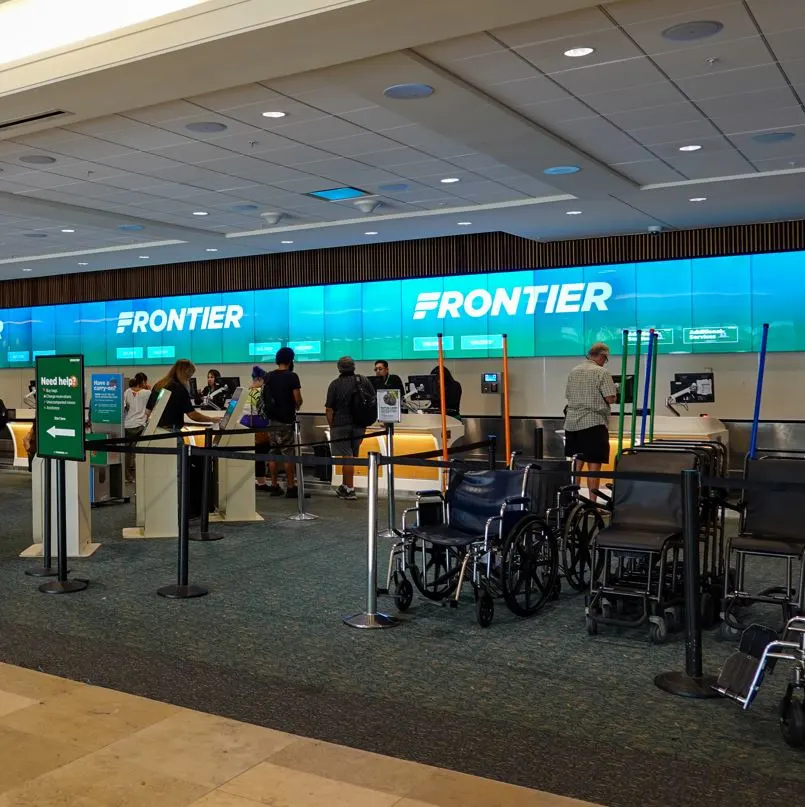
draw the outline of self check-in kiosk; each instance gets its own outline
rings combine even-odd
[[[210,515],[210,521],[226,522],[262,521],[263,517],[256,512],[254,470],[254,464],[243,459],[219,459],[218,464],[218,511]],[[249,397],[239,386],[235,391],[220,422],[220,431],[240,430],[242,420]],[[217,448],[224,450],[231,446],[254,446],[254,433],[244,434],[222,434],[217,437],[215,443]],[[241,452],[245,458],[249,452]]]

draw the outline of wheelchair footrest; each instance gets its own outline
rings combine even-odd
[[[716,686],[717,690],[727,697],[736,700],[745,701],[750,693],[751,686],[760,664],[760,659],[737,650],[726,661],[719,675]]]

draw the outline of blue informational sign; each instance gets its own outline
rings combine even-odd
[[[801,281],[805,252],[790,252],[717,258],[593,266],[553,270],[523,270],[470,275],[88,303],[0,310],[0,367],[30,366],[36,355],[82,353],[89,366],[168,364],[183,356],[208,365],[271,361],[280,345],[293,346],[298,361],[335,361],[345,353],[359,360],[436,358],[438,333],[443,333],[447,358],[480,358],[499,355],[506,332],[510,357],[581,355],[593,341],[606,341],[617,354],[621,349],[623,329],[658,330],[660,353],[748,352],[758,350],[762,323],[770,322],[769,350],[805,351],[805,285]]]
[[[93,373],[91,377],[90,420],[94,428],[100,425],[104,426],[103,432],[122,433],[123,415],[123,378],[121,374],[109,374]],[[108,426],[114,427],[111,429],[104,428]]]

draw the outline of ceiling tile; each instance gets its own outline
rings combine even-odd
[[[583,100],[598,111],[605,115],[615,114],[670,104],[679,103],[686,100],[684,95],[665,80],[654,84],[608,92],[602,92],[583,96]]]
[[[170,131],[133,120],[124,121],[120,128],[96,136],[112,143],[143,151],[190,143],[191,139]]]
[[[726,43],[721,48],[708,45],[658,54],[650,57],[673,81],[699,76],[714,76],[727,71],[773,64],[774,59],[759,35]]]
[[[805,58],[798,60],[784,60],[781,64],[786,76],[791,83],[797,85],[805,83]],[[800,93],[800,98],[805,98],[801,92]]]
[[[518,47],[570,37],[572,38],[597,31],[612,29],[613,25],[610,19],[598,8],[590,8],[570,13],[536,20],[532,22],[495,29],[491,33],[512,47]],[[584,46],[584,42],[579,42],[577,46]],[[574,46],[569,44],[567,49]]]
[[[486,33],[482,32],[473,35],[456,38],[423,46],[417,47],[416,50],[427,58],[443,64],[504,52],[502,46]]]
[[[795,95],[788,86],[781,86],[775,89],[746,92],[741,92],[739,87],[733,89],[735,94],[699,100],[697,104],[705,114],[713,118],[735,115],[747,112],[757,113],[756,117],[763,118],[768,111],[780,108],[789,107],[797,103]]]
[[[696,179],[713,178],[751,173],[753,169],[753,165],[733,149],[708,154],[706,159],[689,161],[678,155],[672,155],[667,158],[667,162],[689,179]]]
[[[552,78],[575,95],[583,97],[654,84],[661,80],[662,76],[654,65],[646,57],[638,57],[589,68],[580,68],[552,74]]]
[[[791,140],[775,143],[758,143],[753,139],[757,133],[748,133],[731,135],[730,139],[748,159],[754,161],[768,158],[793,156],[801,153],[805,148],[805,126],[798,127],[787,127],[786,131],[795,134]]]
[[[642,144],[648,146],[666,143],[698,143],[704,139],[718,137],[720,133],[707,119],[701,118],[700,120],[673,124],[668,124],[630,130],[630,134]]]
[[[194,104],[215,111],[222,112],[247,106],[266,104],[266,112],[284,98],[280,94],[260,84],[255,83],[211,93],[194,96],[189,100]]]
[[[510,106],[519,106],[561,100],[566,100],[570,97],[565,90],[549,79],[535,73],[531,78],[497,84],[484,89],[493,97]]]
[[[145,174],[160,174],[166,170],[184,167],[181,163],[155,155],[138,152],[134,152],[129,154],[115,157],[104,158],[103,163],[119,168],[124,171]]]
[[[748,92],[779,89],[785,86],[784,80],[776,64],[757,67],[727,71],[711,75],[679,80],[677,84],[686,95],[693,100],[713,98],[734,94]]]
[[[805,148],[797,154],[791,155],[784,157],[775,157],[764,159],[757,159],[753,160],[753,164],[760,172],[773,171],[789,170],[793,168],[802,168],[805,164]]]
[[[802,59],[803,51],[802,43],[805,36],[805,12],[800,8],[800,27],[768,35],[767,40],[778,61],[784,62],[788,60],[793,60]]]
[[[629,2],[604,3],[604,9],[615,18],[620,25],[628,25],[661,20],[665,21],[669,17],[678,16],[684,19],[700,19],[704,8],[711,12],[705,17],[709,19],[723,6],[733,6],[739,4],[740,0],[675,0],[671,3],[666,0],[633,0]],[[664,28],[673,23],[668,23],[660,27]],[[689,16],[694,12],[694,17]]]
[[[188,118],[196,118],[204,111],[188,100],[178,100],[135,110],[126,114],[127,118],[154,125],[160,125],[167,122],[181,120]],[[212,115],[205,119],[216,120],[218,116]]]
[[[553,123],[587,118],[596,116],[596,112],[578,99],[569,96],[559,100],[529,104],[517,105],[517,110],[538,124],[549,127]]]
[[[612,27],[608,29],[585,35],[581,43],[579,35],[571,38],[516,47],[517,52],[545,73],[552,73],[575,69],[593,69],[599,66],[628,59],[638,58],[644,54],[617,28]],[[566,50],[581,45],[594,48],[594,52],[588,56],[579,58],[568,57],[564,55]]]
[[[555,134],[603,162],[624,162],[650,159],[652,155],[632,139],[606,120],[598,118],[565,122],[552,127]]]
[[[652,106],[628,111],[611,113],[607,115],[608,119],[623,129],[628,131],[655,126],[663,126],[700,121],[704,117],[690,101],[682,101],[658,106]],[[677,97],[682,97],[679,93]]]
[[[712,119],[726,135],[744,132],[755,132],[765,130],[785,130],[792,127],[805,125],[805,112],[801,106],[790,106],[764,111],[761,115],[757,109],[749,107],[729,115],[713,116]]]
[[[649,184],[679,181],[681,177],[680,173],[658,159],[620,163],[615,163],[610,166],[630,179],[640,184]]]
[[[331,139],[364,133],[361,128],[344,120],[334,117],[322,117],[314,120],[297,123],[290,123],[276,129],[277,133],[292,140],[311,145]]]
[[[224,136],[214,141],[214,146],[228,150],[231,156],[232,152],[248,155],[269,152],[273,150],[289,148],[296,145],[294,141],[274,133],[253,130],[246,134],[241,133]]]
[[[798,0],[746,0],[750,10],[765,34],[772,34],[797,28],[803,25],[802,7]]]
[[[381,152],[398,149],[398,144],[380,135],[372,133],[364,133],[343,138],[322,141],[317,144],[320,149],[343,156],[357,157],[374,152]]]
[[[263,154],[259,153],[255,156],[259,159],[266,159],[280,165],[291,166],[304,165],[325,159],[329,159],[332,155],[329,153],[313,147],[301,145],[293,145],[288,147],[269,151]]]
[[[192,165],[200,164],[212,160],[232,156],[230,152],[216,145],[198,142],[187,143],[162,149],[153,150],[161,156],[175,161]]]
[[[402,115],[378,106],[372,106],[365,108],[344,113],[340,116],[357,125],[373,131],[378,132],[400,126],[408,125],[411,123],[410,119]]]
[[[486,87],[507,82],[535,77],[536,71],[532,65],[509,50],[502,50],[499,52],[464,60],[449,64],[448,70],[466,81]]]

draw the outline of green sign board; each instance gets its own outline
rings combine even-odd
[[[42,457],[79,461],[85,461],[84,432],[84,363],[82,355],[55,355],[51,356],[38,356],[36,360],[36,383],[37,387],[36,428],[37,454]]]

